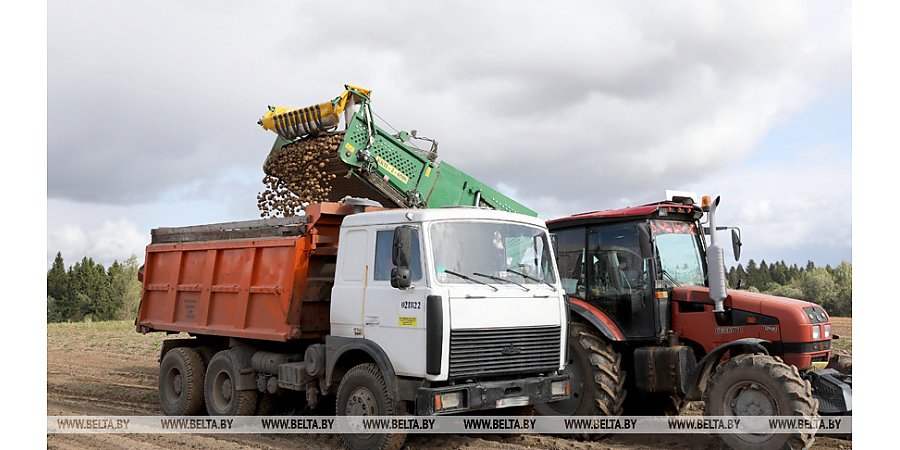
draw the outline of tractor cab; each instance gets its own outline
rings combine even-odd
[[[683,203],[660,202],[626,209],[590,212],[550,221],[548,225],[556,237],[560,273],[565,290],[573,300],[584,302],[602,311],[615,322],[627,339],[651,339],[664,336],[665,331],[670,329],[668,293],[675,286],[708,286],[704,243],[699,220],[703,213],[699,207]]]

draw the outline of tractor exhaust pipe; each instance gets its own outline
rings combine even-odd
[[[710,241],[707,251],[707,263],[709,278],[709,287],[710,297],[714,302],[714,314],[719,325],[725,325],[727,321],[726,312],[724,308],[724,301],[727,295],[724,261],[724,249],[718,245],[716,235],[716,209],[720,201],[720,197],[716,197],[715,202],[709,202],[708,197],[704,197],[703,207],[708,207],[709,215]]]

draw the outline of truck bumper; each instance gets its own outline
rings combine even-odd
[[[422,387],[418,389],[416,399],[417,415],[438,415],[530,405],[562,400],[570,398],[569,375],[559,374],[550,376],[526,378],[512,380],[486,381],[440,387]],[[557,391],[555,396],[552,388],[556,382]],[[561,384],[565,386],[561,395],[559,392]]]

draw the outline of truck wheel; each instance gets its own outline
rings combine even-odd
[[[255,412],[257,404],[257,393],[256,389],[248,390],[236,390],[236,383],[239,372],[234,363],[228,350],[224,350],[215,354],[208,365],[204,387],[206,405],[208,413],[213,416],[251,415]]]
[[[196,415],[202,412],[204,404],[203,386],[204,370],[204,365],[200,356],[194,349],[187,347],[179,347],[170,350],[166,353],[160,364],[158,388],[161,406],[166,415]]]
[[[204,364],[204,371],[208,365],[212,358],[217,352],[212,347],[206,346],[199,346],[194,348],[199,354]]]
[[[394,402],[383,376],[376,364],[368,363],[355,366],[348,371],[341,381],[338,388],[336,406],[336,415],[343,416],[390,416],[402,414],[402,406]],[[341,439],[346,447],[353,450],[362,449],[397,450],[402,446],[406,439],[406,434],[401,433],[393,434],[342,434]]]
[[[569,328],[569,359],[566,370],[570,376],[571,394],[569,399],[556,402],[535,405],[535,414],[545,416],[617,416],[622,414],[625,397],[625,374],[621,369],[621,356],[588,325],[572,322]]]
[[[709,416],[801,416],[812,418],[817,416],[817,406],[809,382],[802,379],[796,367],[787,365],[771,356],[760,354],[743,354],[734,357],[719,366],[710,380],[703,397],[705,404],[704,414]],[[719,438],[728,446],[735,449],[745,449],[808,448],[814,442],[814,436],[809,433],[785,434],[720,434]]]

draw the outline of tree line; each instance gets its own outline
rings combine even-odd
[[[758,265],[752,258],[745,269],[742,264],[728,270],[727,280],[730,287],[779,296],[805,300],[821,305],[831,316],[852,316],[852,265],[848,262],[842,262],[836,268],[829,265],[818,267],[810,260],[805,266],[794,265],[789,266],[783,261],[767,264],[763,259]]]
[[[116,261],[107,268],[87,256],[67,269],[62,256],[59,251],[47,275],[47,322],[89,321],[98,321],[132,319],[136,316],[141,296],[141,284],[137,278],[139,268],[136,256],[133,255],[122,263]]]
[[[141,296],[141,285],[137,278],[139,268],[137,258],[133,255],[122,263],[116,261],[107,268],[87,256],[67,269],[62,256],[58,251],[53,264],[47,273],[47,322],[132,319],[136,316]],[[767,264],[764,260],[757,264],[752,258],[745,267],[741,264],[731,268],[727,274],[728,287],[805,300],[822,305],[833,316],[852,316],[852,265],[847,261],[836,266],[817,267],[811,260],[804,266],[793,265],[789,266],[783,261]]]

